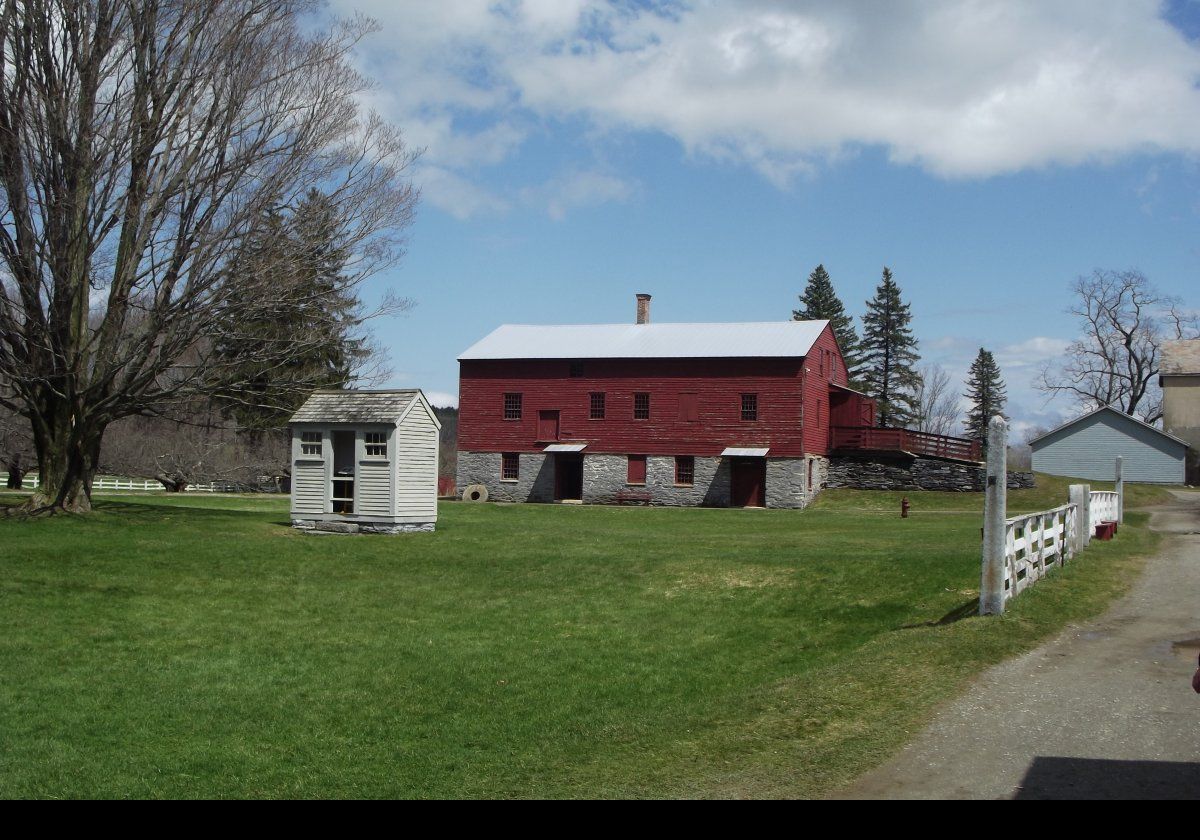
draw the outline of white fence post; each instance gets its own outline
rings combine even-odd
[[[1090,516],[1088,509],[1090,490],[1089,485],[1075,484],[1069,486],[1069,502],[1076,506],[1076,515],[1072,537],[1072,553],[1078,553],[1088,546],[1090,534],[1089,526]]]
[[[984,523],[982,558],[982,575],[980,595],[980,615],[998,615],[1003,613],[1005,597],[1004,583],[1006,560],[1006,475],[1007,424],[1001,416],[997,415],[990,420],[988,428],[987,473],[985,492]]]
[[[1124,497],[1123,466],[1123,460],[1122,456],[1117,456],[1115,460],[1115,490],[1117,494],[1117,509],[1116,520],[1119,524],[1123,524]]]

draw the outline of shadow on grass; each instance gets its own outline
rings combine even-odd
[[[93,513],[119,516],[134,523],[148,523],[161,521],[165,518],[175,516],[185,516],[189,518],[223,518],[231,516],[260,516],[269,511],[230,507],[193,506],[175,503],[157,503],[152,500],[120,501],[109,498],[93,500]],[[31,515],[21,509],[27,499],[15,495],[0,499],[0,520],[36,522],[58,517],[86,519],[90,514],[42,513]],[[290,526],[290,521],[276,523]]]
[[[980,606],[980,598],[975,598],[953,609],[938,619],[915,624],[903,625],[900,629],[913,629],[951,625],[961,620],[978,615]]]

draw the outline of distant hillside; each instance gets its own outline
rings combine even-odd
[[[442,425],[440,438],[441,442],[439,458],[439,476],[454,476],[456,469],[458,409],[454,407],[442,407],[434,406],[434,411]]]

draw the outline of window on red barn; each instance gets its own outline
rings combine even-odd
[[[681,393],[679,396],[679,420],[683,422],[698,422],[698,395],[695,393]]]
[[[744,421],[754,421],[758,419],[758,395],[755,393],[741,394],[741,419]]]
[[[605,417],[605,393],[601,392],[594,392],[589,394],[589,419],[596,420],[603,420]]]
[[[628,455],[627,483],[631,484],[644,485],[646,482],[646,455]]]
[[[571,362],[569,366],[569,376],[572,378],[581,378],[585,376],[584,364],[580,360],[575,362]]]
[[[522,393],[504,393],[504,420],[520,420],[522,417]]]
[[[819,352],[819,374],[824,375],[826,370],[825,357],[825,352],[822,348]]]
[[[677,456],[675,459],[675,484],[679,485],[690,486],[694,484],[694,456]]]
[[[650,393],[634,393],[634,410],[633,415],[634,419],[650,419]]]
[[[519,479],[519,453],[502,453],[501,475],[501,479],[514,481]]]

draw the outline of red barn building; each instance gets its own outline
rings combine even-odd
[[[847,370],[828,321],[703,324],[649,324],[649,295],[639,295],[637,323],[628,325],[502,326],[460,355],[458,486],[483,485],[492,499],[512,501],[577,500],[592,503],[642,501],[655,504],[799,508],[805,506],[821,488],[828,464],[832,426],[870,426],[874,419],[874,403],[847,387]]]

